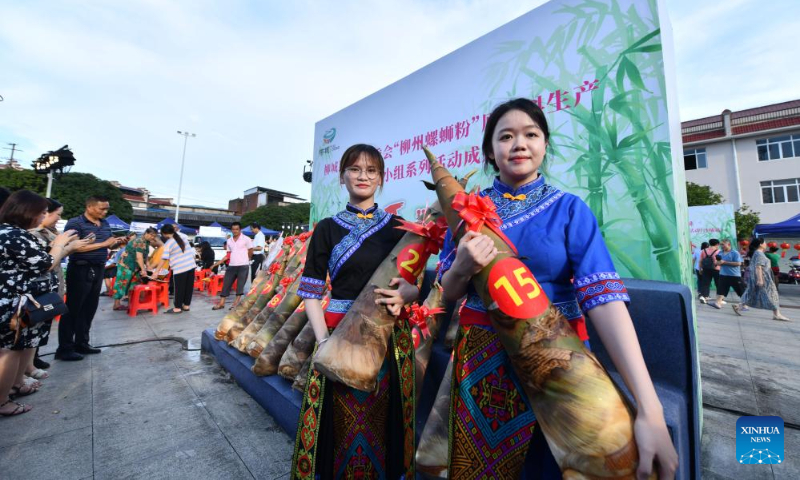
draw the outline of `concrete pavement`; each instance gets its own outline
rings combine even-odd
[[[39,392],[24,399],[35,410],[19,417],[0,419],[0,477],[4,479],[179,478],[271,479],[288,477],[293,442],[259,406],[212,359],[198,351],[201,331],[218,323],[224,312],[211,311],[211,301],[203,294],[195,294],[191,312],[176,316],[141,314],[135,318],[111,310],[111,301],[104,296],[92,330],[93,345],[131,344],[104,348],[103,353],[72,363],[52,361],[51,376]],[[794,321],[786,323],[771,320],[771,312],[752,310],[743,317],[736,317],[728,304],[722,311],[697,304],[704,407],[704,432],[702,444],[703,477],[710,479],[800,478],[800,286],[781,286],[783,313]],[[741,415],[781,415],[786,423],[786,463],[773,466],[743,466],[735,462],[735,421]],[[57,344],[54,327],[51,343],[41,353],[53,353]]]

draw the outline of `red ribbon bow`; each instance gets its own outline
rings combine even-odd
[[[516,249],[512,242],[505,236],[501,229],[502,220],[496,212],[496,207],[489,197],[483,197],[476,194],[468,194],[463,191],[459,191],[453,199],[452,204],[453,209],[458,212],[467,230],[478,232],[484,225],[490,229],[517,253]],[[460,228],[460,223],[456,230]]]
[[[277,273],[280,268],[280,263],[272,263],[269,268],[268,271],[269,274],[273,274]]]
[[[288,288],[288,287],[294,280],[294,278],[292,277],[285,277],[281,279],[280,284],[280,285],[284,287],[284,289]]]
[[[435,222],[432,221],[422,224],[399,219],[401,225],[395,228],[411,232],[425,238],[424,249],[425,253],[437,255],[443,246],[445,235],[447,231],[447,227],[446,218],[442,216]]]
[[[300,241],[304,242],[311,236],[312,232],[305,232],[299,235],[299,237]]]
[[[417,326],[425,337],[427,337],[431,334],[427,323],[427,318],[445,311],[443,308],[430,308],[426,305],[421,306],[415,303],[411,305],[411,313],[408,319],[409,323],[413,326]]]

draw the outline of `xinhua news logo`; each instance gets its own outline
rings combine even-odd
[[[743,416],[738,419],[736,425],[736,452],[738,464],[781,464],[784,460],[784,423],[781,417],[775,416]]]

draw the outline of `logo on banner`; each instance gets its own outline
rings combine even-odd
[[[784,462],[784,423],[781,417],[775,416],[741,416],[736,423],[736,453],[738,464],[779,464]]]
[[[324,132],[323,137],[323,143],[327,145],[331,143],[335,137],[337,132],[336,133],[336,128],[332,128]]]

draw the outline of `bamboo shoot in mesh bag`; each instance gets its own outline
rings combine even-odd
[[[231,342],[231,346],[245,354],[246,348],[255,337],[263,328],[275,314],[283,305],[283,312],[289,308],[295,309],[301,300],[296,294],[300,281],[299,274],[296,278],[290,277],[284,277],[281,281],[281,293],[276,293],[262,310],[240,335],[235,340]],[[287,315],[291,315],[290,311]]]
[[[402,221],[402,228],[407,231],[376,270],[347,313],[325,343],[315,353],[314,368],[330,379],[362,391],[372,391],[376,388],[377,376],[385,358],[390,336],[397,320],[383,305],[376,305],[375,288],[388,289],[391,279],[400,276],[413,285],[424,269],[430,254],[438,254],[446,227],[444,222],[436,223],[441,213],[436,206],[430,208],[425,224]]]
[[[410,308],[409,320],[415,351],[415,373],[416,395],[418,401],[421,394],[425,375],[430,358],[433,344],[441,324],[441,318],[445,312],[442,288],[438,283],[434,283],[431,287],[430,291],[422,306],[415,303]]]
[[[215,331],[215,339],[220,340],[226,340],[228,332],[239,319],[243,316],[256,300],[260,292],[269,280],[268,273],[263,271],[258,273],[255,279],[252,283],[251,289],[237,307],[226,314]]]
[[[280,329],[286,321],[299,306],[303,299],[297,295],[297,290],[300,286],[300,274],[288,287],[281,300],[272,312],[267,320],[261,328],[247,337],[243,334],[239,337],[241,341],[239,344],[238,350],[243,353],[247,353],[247,347],[253,340],[257,334],[270,341]]]
[[[291,343],[299,334],[308,321],[305,305],[305,300],[286,321],[273,338],[257,357],[252,370],[255,374],[260,376],[276,374],[282,357]],[[328,294],[321,301],[321,306],[325,311],[330,299]],[[253,356],[251,348],[255,349],[259,346],[254,340],[248,348],[248,353]]]
[[[437,196],[456,243],[467,230],[477,231],[490,237],[500,252],[493,261],[472,278],[472,284],[486,306],[490,320],[519,378],[553,454],[565,478],[635,478],[638,461],[638,450],[634,439],[632,409],[595,356],[589,351],[563,316],[554,308],[529,269],[516,257],[516,249],[499,228],[502,223],[490,199],[466,193],[429,150],[425,148]]]
[[[285,288],[283,281],[285,277],[285,263],[282,263],[270,280],[264,287],[256,298],[256,300],[250,304],[248,311],[231,325],[225,338],[231,344],[246,330],[265,308],[267,308],[274,297],[280,294]],[[251,311],[255,311],[255,315],[251,316]]]
[[[449,427],[453,361],[453,356],[451,355],[431,410],[422,432],[416,454],[416,460],[417,472],[425,478],[436,479],[448,479],[449,445]]]
[[[293,381],[305,362],[312,353],[316,342],[316,338],[310,321],[309,320],[294,340],[290,344],[281,358],[278,368],[278,374],[287,379]]]
[[[294,379],[292,386],[295,389],[304,393],[307,382],[308,373],[313,363],[311,355],[303,364],[301,368],[298,373]]]

